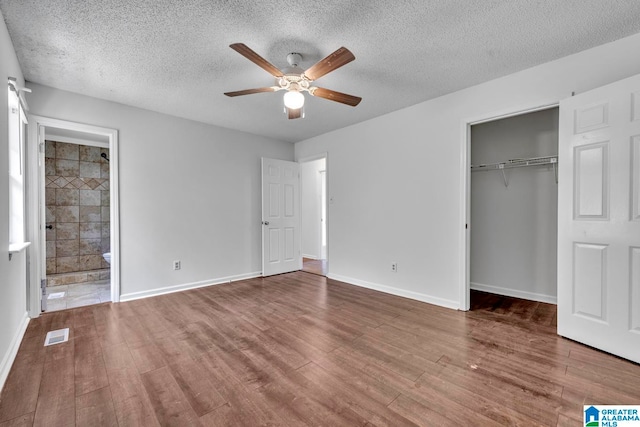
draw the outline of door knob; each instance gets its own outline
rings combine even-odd
[[[267,226],[269,225],[269,221],[262,221],[263,226],[264,225],[268,225]]]
[[[53,228],[53,226],[51,225],[46,225],[46,226],[45,228],[49,230],[52,230]]]

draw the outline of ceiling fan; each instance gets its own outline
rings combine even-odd
[[[232,97],[251,94],[285,90],[284,99],[285,111],[289,119],[294,119],[304,117],[303,107],[305,98],[302,92],[307,92],[311,95],[352,106],[358,105],[362,98],[331,90],[319,87],[311,86],[311,83],[330,72],[354,60],[355,56],[343,46],[305,71],[297,66],[303,57],[297,53],[290,53],[287,57],[290,68],[285,69],[286,73],[277,68],[243,43],[236,43],[229,46],[248,59],[268,72],[276,78],[276,85],[272,86],[231,92],[226,92],[225,95]]]

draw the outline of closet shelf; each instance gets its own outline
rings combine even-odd
[[[512,159],[502,162],[489,164],[471,165],[471,172],[495,170],[500,170],[502,173],[504,182],[506,188],[508,185],[508,181],[504,170],[507,169],[522,167],[535,166],[552,165],[555,173],[556,183],[558,182],[557,156],[547,156],[543,157],[538,157],[519,159]]]

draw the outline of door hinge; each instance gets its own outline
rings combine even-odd
[[[38,148],[40,153],[44,153],[45,151],[45,144],[41,142],[40,144],[39,142]]]

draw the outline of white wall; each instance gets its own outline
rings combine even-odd
[[[312,161],[300,163],[301,187],[301,203],[302,225],[302,252],[304,257],[315,259],[321,259],[321,181],[320,171],[324,171],[326,167],[326,159],[320,159]]]
[[[556,303],[557,299],[556,273],[557,263],[557,205],[558,189],[553,166],[532,166],[505,170],[509,186],[504,185],[502,174],[497,170],[471,172],[471,260],[470,277],[472,289],[539,301]],[[475,125],[471,129],[471,163],[475,165],[502,162],[512,159],[558,155],[558,108],[554,108],[509,118]]]
[[[3,385],[14,358],[28,320],[26,308],[26,251],[14,255],[10,262],[8,258],[9,232],[9,209],[8,124],[7,85],[0,98],[0,245],[3,245],[3,250],[0,254],[0,390]],[[3,82],[7,82],[8,77],[15,77],[22,86],[25,82],[3,19],[0,11],[0,77]]]
[[[261,194],[260,157],[293,160],[293,144],[204,124],[30,83],[33,92],[28,98],[32,114],[117,129],[119,133],[121,276],[121,295],[124,300],[198,285],[259,275],[261,271]],[[181,260],[182,268],[178,271],[172,271],[172,260]]]
[[[462,164],[465,154],[466,122],[553,103],[571,95],[571,91],[580,92],[640,73],[640,56],[632,53],[640,51],[640,33],[633,36],[435,99],[364,122],[297,143],[296,158],[302,158],[326,151],[331,161],[331,172],[328,178],[329,198],[335,201],[329,204],[329,251],[331,255],[329,277],[451,307],[459,307],[465,268],[464,246],[465,200]],[[398,262],[398,273],[391,272],[391,262]]]

